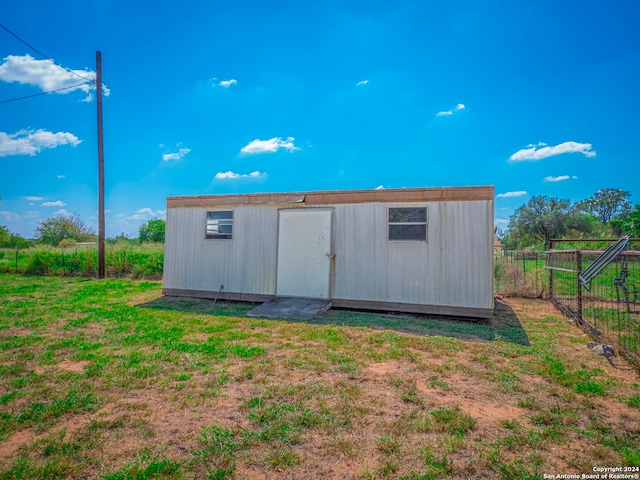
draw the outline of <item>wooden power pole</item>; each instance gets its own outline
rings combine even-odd
[[[104,206],[104,163],[103,140],[102,91],[101,66],[101,52],[96,50],[96,96],[97,100],[98,156],[98,278],[102,280],[105,276],[105,229]]]

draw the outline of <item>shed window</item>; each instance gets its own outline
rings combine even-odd
[[[388,209],[388,239],[396,241],[426,241],[427,237],[427,207],[417,207],[394,207]]]
[[[232,239],[233,223],[233,211],[208,211],[206,218],[206,239]]]

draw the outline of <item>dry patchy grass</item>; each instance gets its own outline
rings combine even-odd
[[[0,478],[99,478],[108,479],[183,478],[542,478],[545,473],[588,473],[595,466],[640,465],[640,391],[638,376],[623,360],[598,357],[586,347],[587,337],[542,300],[508,300],[489,322],[477,323],[332,311],[308,323],[244,318],[248,306],[183,299],[159,298],[160,284],[122,280],[101,281],[10,276],[0,276]]]

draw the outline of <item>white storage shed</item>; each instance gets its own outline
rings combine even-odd
[[[475,187],[419,188],[289,193],[184,196],[168,198],[163,287],[164,295],[223,299],[256,302],[269,300],[276,296],[327,299],[336,307],[489,318],[493,313],[493,236],[494,186]]]

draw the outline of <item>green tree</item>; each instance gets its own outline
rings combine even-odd
[[[5,247],[8,242],[9,244],[9,238],[10,232],[9,234],[9,229],[3,225],[0,225],[0,247]]]
[[[630,235],[635,238],[640,238],[640,205],[636,205],[623,219],[615,219],[610,222],[615,228],[619,230],[621,234]]]
[[[139,243],[148,242],[153,242],[164,243],[165,239],[165,231],[166,221],[159,219],[151,219],[140,226],[139,231]]]
[[[10,237],[10,233],[9,229],[5,226],[0,226],[0,247],[7,247],[9,242]]]
[[[586,212],[592,215],[598,220],[604,224],[608,223],[613,219],[617,218],[622,219],[628,214],[631,209],[631,203],[629,199],[631,192],[618,189],[608,188],[599,190],[592,196],[576,204],[577,208]]]
[[[60,216],[43,220],[39,224],[35,232],[35,238],[38,242],[50,245],[57,246],[63,239],[74,240],[77,242],[85,242],[95,240],[96,236],[92,228],[87,225],[78,215],[74,214],[66,216]]]
[[[569,199],[558,199],[554,197],[542,196],[534,196],[525,204],[517,208],[509,220],[509,247],[514,248],[522,248],[533,243],[542,243],[545,247],[550,239],[562,237],[571,229],[583,232],[588,232],[592,229],[587,215],[575,209]]]
[[[0,226],[0,247],[9,248],[27,248],[29,245],[29,241],[25,239],[20,235],[9,231],[8,227],[4,226]]]

